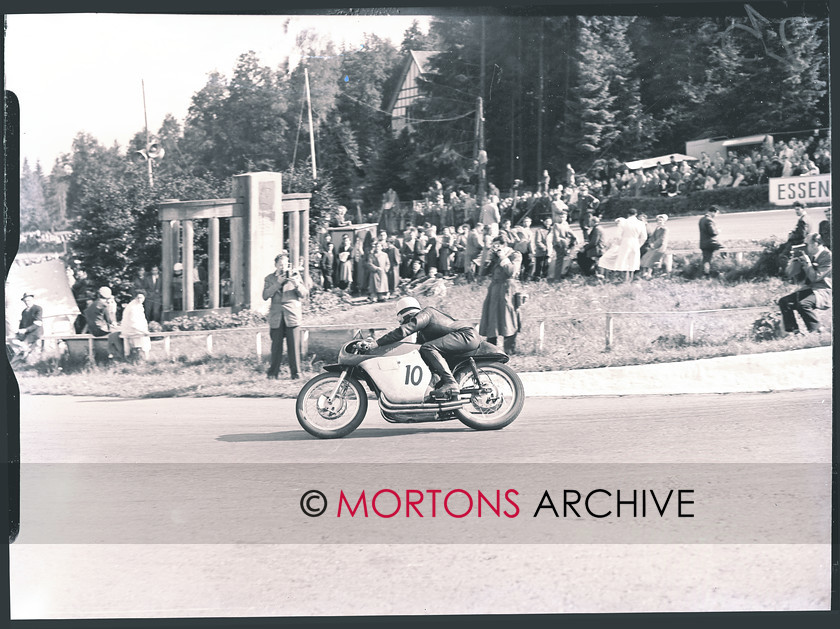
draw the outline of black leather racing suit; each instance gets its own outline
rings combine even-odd
[[[444,357],[458,354],[477,349],[480,343],[480,338],[474,326],[468,322],[457,320],[433,307],[426,307],[417,312],[401,325],[376,340],[378,346],[395,343],[416,332],[422,358],[432,371],[440,376],[443,381],[452,381],[452,374]]]

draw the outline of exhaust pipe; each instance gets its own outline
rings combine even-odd
[[[401,403],[394,403],[389,401],[382,395],[379,401],[383,409],[390,412],[425,411],[437,412],[442,411],[454,410],[463,406],[469,403],[470,398],[454,400],[445,402]]]

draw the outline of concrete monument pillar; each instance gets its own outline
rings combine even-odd
[[[244,303],[249,304],[251,309],[261,312],[267,312],[270,303],[262,299],[263,278],[274,269],[274,258],[283,248],[283,227],[281,173],[257,172],[233,176],[233,189],[234,197],[245,205],[247,230],[245,250],[245,284],[248,294],[244,296]]]

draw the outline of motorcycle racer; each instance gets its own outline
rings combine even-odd
[[[369,339],[365,341],[365,347],[374,348],[395,343],[416,332],[420,355],[430,370],[441,378],[431,395],[437,399],[444,399],[458,396],[460,391],[445,358],[476,349],[480,346],[480,338],[474,326],[466,321],[460,321],[433,307],[422,307],[415,297],[408,296],[400,299],[397,304],[397,317],[401,325],[378,339]]]

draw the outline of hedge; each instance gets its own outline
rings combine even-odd
[[[634,208],[650,217],[659,214],[666,214],[670,216],[696,215],[701,214],[711,205],[719,205],[723,210],[744,211],[757,211],[776,208],[769,203],[769,186],[766,184],[697,191],[673,197],[609,197],[600,204],[603,219],[613,219],[625,215],[626,210]]]

